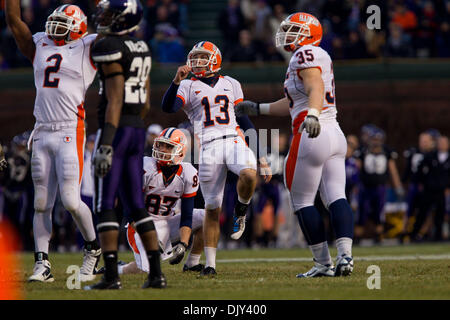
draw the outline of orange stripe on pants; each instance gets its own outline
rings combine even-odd
[[[78,110],[78,119],[76,131],[76,138],[77,152],[79,164],[79,183],[81,183],[83,171],[84,159],[84,148],[85,130],[85,126],[84,122],[85,116],[84,102],[77,106]]]
[[[140,254],[140,253],[136,244],[135,237],[134,238],[135,232],[134,228],[130,225],[128,225],[127,232],[127,237],[129,244],[133,250],[136,254]]]
[[[301,138],[301,133],[296,133],[293,138],[288,157],[286,164],[286,171],[285,169],[286,177],[286,185],[290,192],[291,188],[293,179],[297,160],[299,147]]]

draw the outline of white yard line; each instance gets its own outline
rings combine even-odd
[[[354,259],[356,261],[393,261],[416,260],[445,260],[450,259],[450,254],[438,254],[436,255],[409,255],[391,256],[387,255],[383,256],[355,256]],[[311,262],[312,258],[301,257],[299,258],[254,258],[232,259],[218,259],[216,263],[225,263],[260,262]]]

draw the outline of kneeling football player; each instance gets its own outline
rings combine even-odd
[[[172,264],[177,264],[182,261],[189,242],[192,231],[194,231],[194,239],[193,245],[182,271],[200,271],[204,268],[199,262],[203,247],[202,227],[205,213],[204,209],[194,209],[194,199],[199,186],[197,171],[190,163],[182,162],[186,152],[186,137],[181,130],[174,128],[166,128],[154,141],[152,157],[144,157],[144,166],[143,187],[146,209],[154,223],[157,231],[160,247],[163,252],[161,256],[162,260],[168,260]],[[134,230],[133,226],[129,223],[127,233],[128,241],[135,255],[135,261],[119,267],[119,273],[134,273],[142,271],[149,272],[149,265],[139,236]],[[176,202],[180,202],[180,215],[175,208]],[[172,242],[180,242],[172,248]]]

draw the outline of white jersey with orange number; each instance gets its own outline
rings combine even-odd
[[[321,71],[321,75],[324,83],[324,97],[323,108],[318,120],[335,119],[337,114],[335,97],[334,78],[332,60],[326,51],[319,47],[310,45],[305,45],[296,50],[293,54],[291,58],[284,83],[284,88],[285,94],[290,102],[290,112],[292,119],[292,128],[298,127],[306,115],[308,108],[308,97],[305,91],[302,78],[300,74],[301,70],[309,68],[317,68]]]
[[[34,111],[34,115],[38,123],[76,122],[79,118],[84,118],[84,104],[85,94],[94,79],[96,72],[96,68],[90,57],[90,48],[97,35],[91,34],[63,46],[57,46],[44,32],[40,32],[33,35],[33,40],[36,46],[36,52],[33,60],[34,76],[36,91],[36,97]]]
[[[197,170],[189,163],[183,162],[178,166],[178,169],[173,176],[166,180],[157,161],[152,157],[144,157],[144,168],[143,185],[145,197],[145,205],[148,212],[153,219],[167,219],[176,214],[174,209],[175,205],[180,198],[194,197],[196,195],[199,185]]]
[[[243,100],[243,93],[240,83],[235,79],[228,76],[219,76],[217,83],[212,86],[205,83],[195,78],[188,79],[181,81],[180,85],[177,92],[177,96],[183,101],[183,108],[194,128],[194,133],[200,139],[200,143],[204,143],[225,135],[238,135],[237,129],[238,125],[235,118],[234,106]]]

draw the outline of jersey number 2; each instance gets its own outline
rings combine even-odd
[[[53,65],[47,67],[44,72],[45,74],[44,80],[43,87],[52,88],[57,88],[59,84],[59,78],[55,78],[52,80],[50,80],[50,74],[52,73],[56,73],[59,71],[61,63],[63,59],[61,55],[59,54],[55,54],[48,57],[46,61],[49,62],[53,60],[55,61]]]

